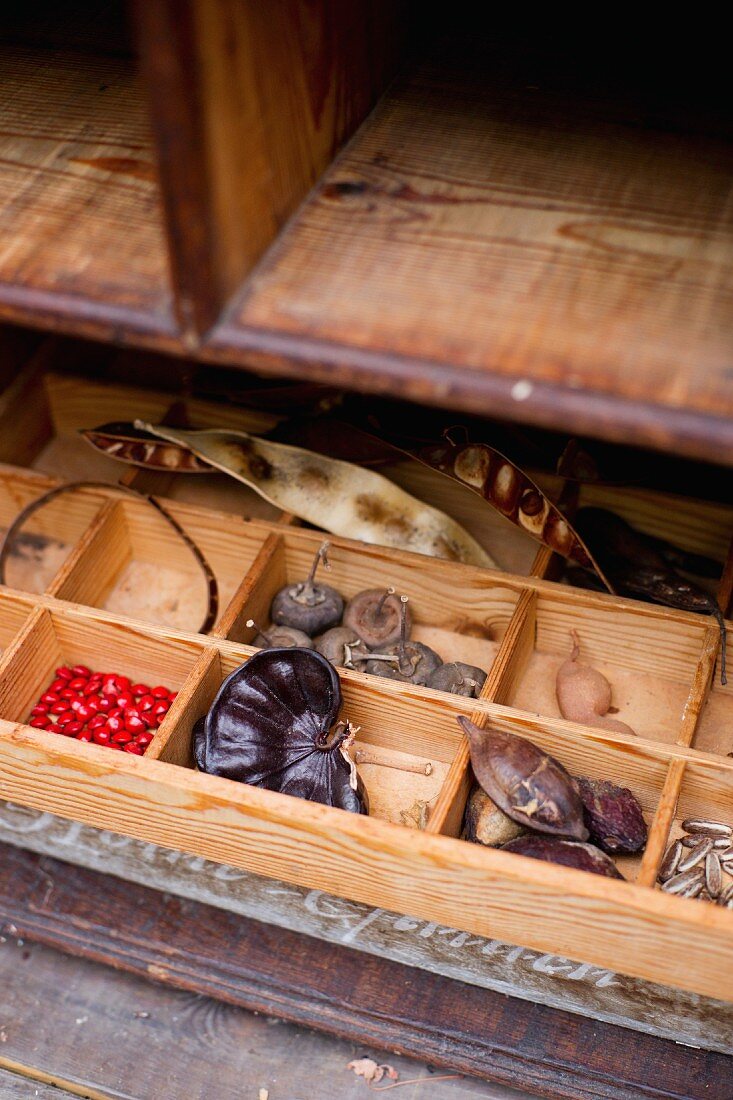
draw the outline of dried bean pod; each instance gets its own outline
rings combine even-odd
[[[520,824],[543,833],[586,841],[588,833],[583,821],[583,805],[573,779],[560,763],[528,740],[513,734],[490,728],[480,729],[464,716],[459,716],[457,720],[468,737],[473,770],[478,782],[503,812]]]
[[[80,430],[79,434],[97,450],[106,456],[125,463],[168,473],[172,472],[213,474],[217,472],[213,466],[203,461],[184,446],[163,440],[126,422],[111,422],[92,429]]]
[[[559,864],[579,870],[623,880],[623,876],[610,858],[598,848],[591,844],[543,836],[533,836],[527,835],[516,839],[503,846],[502,850],[536,859]]]
[[[629,789],[618,786],[606,780],[594,780],[578,776],[576,780],[584,808],[584,818],[591,841],[607,853],[636,853],[644,849],[649,834],[640,803]]]

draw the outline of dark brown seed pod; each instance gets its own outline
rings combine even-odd
[[[330,629],[315,639],[315,647],[318,652],[333,664],[340,667],[355,668],[359,667],[370,658],[370,653],[363,641],[353,630],[345,626],[338,626]]]
[[[467,805],[464,824],[465,838],[469,841],[491,847],[499,847],[524,834],[527,830],[507,816],[489,797],[479,785],[472,792]]]
[[[616,879],[625,880],[609,856],[590,843],[583,843],[551,837],[526,835],[511,841],[503,846],[501,850],[529,857]]]
[[[287,585],[276,594],[271,605],[270,616],[275,625],[293,627],[312,637],[338,624],[342,616],[344,605],[342,596],[331,586],[315,582],[315,575],[320,563],[329,569],[328,556],[329,542],[324,542],[316,553],[310,572],[306,580],[293,585]]]
[[[457,720],[468,737],[473,770],[479,784],[506,814],[517,822],[539,832],[586,841],[589,833],[583,822],[583,804],[573,779],[559,762],[525,738],[491,728],[481,729],[464,716],[459,716]]]
[[[343,625],[354,630],[370,649],[383,649],[398,642],[400,638],[401,624],[401,603],[393,588],[383,589],[368,589],[358,593],[347,603],[343,617]],[[409,638],[412,622],[407,610],[407,635]]]
[[[407,640],[407,596],[401,596],[401,637],[398,644],[387,648],[380,654],[374,654],[366,664],[365,671],[371,674],[408,683],[425,686],[434,672],[442,664],[442,660],[437,653],[422,643]],[[395,664],[383,659],[392,656],[399,658]]]
[[[646,844],[648,831],[639,802],[631,791],[605,780],[595,780],[577,776],[576,781],[584,808],[584,818],[591,841],[607,853],[635,853],[643,850]]]
[[[486,673],[477,667],[461,662],[450,662],[439,667],[430,677],[427,686],[434,689],[472,698],[478,697],[486,679]]]
[[[278,626],[274,625],[265,630],[259,627],[254,620],[250,619],[245,624],[250,628],[255,628],[258,632],[252,644],[263,649],[276,648],[297,648],[314,649],[313,640],[305,633],[292,627]]]

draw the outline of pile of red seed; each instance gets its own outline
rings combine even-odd
[[[78,665],[71,668],[64,666],[55,669],[55,679],[44,691],[31,711],[30,726],[137,755],[143,755],[177,694],[162,686],[151,687],[142,683],[133,684],[128,677],[110,672],[93,672],[86,666]]]

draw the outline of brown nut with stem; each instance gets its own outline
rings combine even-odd
[[[472,767],[477,781],[499,808],[516,822],[538,832],[585,841],[589,836],[583,820],[583,805],[574,781],[561,763],[525,738],[490,727],[481,729],[464,716],[459,716],[457,720],[468,737]]]
[[[272,626],[268,629],[262,629],[253,619],[247,619],[246,624],[247,628],[255,628],[258,632],[254,639],[253,644],[263,649],[276,648],[297,648],[314,649],[313,640],[305,633],[292,627],[282,626]]]
[[[502,850],[592,873],[623,880],[624,878],[608,855],[592,844],[545,836],[536,836],[526,835],[511,841],[503,846]]]
[[[433,689],[471,698],[477,698],[486,680],[486,673],[477,667],[461,662],[449,662],[439,667],[431,676],[426,686]]]
[[[425,686],[433,673],[443,662],[437,653],[422,643],[407,640],[407,596],[401,596],[401,633],[399,643],[386,648],[382,654],[373,654],[366,666],[366,672],[375,675],[417,685]],[[397,657],[398,661],[394,664],[384,658]]]
[[[312,637],[338,624],[342,616],[344,605],[342,597],[334,587],[314,581],[319,564],[323,563],[324,568],[329,569],[328,552],[330,544],[326,541],[319,548],[315,556],[310,572],[306,580],[293,585],[286,585],[276,594],[272,602],[270,614],[273,622],[279,626],[292,627]]]
[[[347,603],[343,617],[343,625],[354,630],[370,649],[383,649],[398,642],[401,635],[401,603],[392,586],[385,589],[369,589],[361,591]],[[407,610],[407,628],[408,638],[411,628],[411,618]]]
[[[343,626],[338,626],[330,629],[315,639],[315,647],[317,651],[333,664],[341,667],[354,668],[370,659],[370,653],[363,641],[351,628]]]

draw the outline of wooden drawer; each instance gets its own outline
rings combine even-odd
[[[733,688],[719,685],[716,626],[705,617],[581,590],[543,578],[551,557],[541,551],[522,575],[467,566],[332,537],[332,583],[348,597],[366,585],[393,584],[410,595],[419,639],[488,670],[482,698],[471,700],[340,669],[345,713],[359,728],[360,771],[371,795],[372,814],[365,818],[196,772],[192,765],[192,725],[207,709],[223,678],[253,653],[248,618],[265,619],[274,591],[303,574],[323,536],[270,511],[268,518],[241,518],[249,492],[215,510],[185,500],[185,475],[165,505],[210,558],[224,596],[216,627],[210,635],[191,633],[196,601],[186,604],[187,625],[149,597],[150,569],[167,569],[178,592],[196,587],[196,566],[145,502],[121,497],[112,485],[58,498],[35,515],[37,536],[60,545],[48,571],[22,574],[0,597],[0,795],[8,800],[264,875],[475,933],[550,951],[715,998],[733,1000],[733,911],[660,893],[655,884],[662,853],[686,816],[729,818],[733,795]],[[618,860],[627,882],[609,880],[466,843],[459,836],[471,776],[466,746],[456,719],[460,714],[527,736],[561,760],[571,772],[628,784],[639,799],[651,828],[645,855]],[[108,668],[177,690],[178,696],[142,759],[29,727],[29,709],[61,664]],[[39,421],[35,451],[18,439],[28,463],[79,462],[72,432],[114,409],[118,419],[143,408],[161,416],[170,395],[41,374],[29,384]],[[579,631],[585,655],[611,680],[620,717],[634,724],[638,738],[589,728],[560,719],[552,688],[555,671],[568,652],[570,628]],[[733,509],[650,492],[618,491],[618,507],[655,533],[674,534],[692,549],[718,553],[733,531]],[[36,469],[6,465],[0,472],[2,524],[55,482]],[[198,423],[250,416],[203,402],[194,408]],[[4,455],[13,458],[12,399],[5,409]],[[417,829],[409,811],[420,801],[430,807],[425,829]]]

